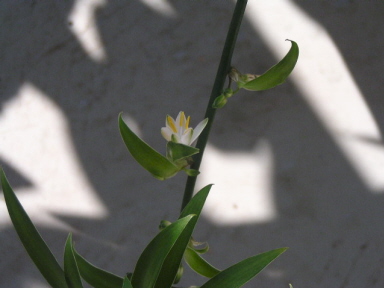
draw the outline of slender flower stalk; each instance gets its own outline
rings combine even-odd
[[[232,18],[227,35],[220,62],[206,111],[205,116],[209,120],[206,127],[202,132],[197,142],[196,147],[200,152],[194,156],[194,162],[190,168],[198,171],[200,166],[209,135],[213,122],[216,110],[212,106],[215,100],[222,92],[226,79],[231,67],[231,61],[237,37],[247,3],[247,0],[238,0],[236,4]],[[192,197],[197,177],[189,176],[186,184],[181,210],[186,206]]]

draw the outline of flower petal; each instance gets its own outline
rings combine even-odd
[[[161,128],[161,132],[162,136],[166,139],[164,140],[171,141],[172,130],[168,127],[165,127]]]
[[[191,128],[187,128],[189,129],[185,130],[181,136],[180,143],[190,146],[192,142],[191,141],[193,133],[193,129]]]
[[[172,133],[177,133],[178,131],[177,127],[175,123],[175,121],[171,116],[167,115],[166,119],[166,123],[167,127],[168,127],[174,132]],[[176,120],[176,124],[178,121],[179,120]]]
[[[207,124],[208,122],[208,118],[205,119],[199,123],[193,131],[192,135],[191,144],[197,139]]]
[[[186,119],[185,114],[182,110],[180,113],[181,114],[180,116],[179,123],[178,121],[179,126],[183,129],[186,129],[186,121],[187,123]]]
[[[180,111],[176,118],[175,122],[178,127],[182,126],[180,124],[183,117],[185,118],[184,112],[182,111]]]
[[[186,121],[185,128],[188,129],[190,121],[190,116],[188,116]]]

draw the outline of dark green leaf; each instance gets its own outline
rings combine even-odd
[[[73,250],[72,235],[73,234],[69,234],[69,235],[66,242],[64,252],[64,271],[66,280],[69,288],[83,288],[79,272],[74,254]]]
[[[158,279],[156,283],[155,288],[169,288],[169,285],[173,283],[174,284],[178,283],[182,275],[178,275],[184,271],[179,269],[184,267],[181,266],[181,261],[192,234],[195,224],[195,216],[188,224],[184,230],[180,235],[175,244],[169,252],[164,261],[160,271]]]
[[[196,194],[189,202],[180,214],[179,219],[191,214],[196,215],[195,221],[197,222],[198,219],[204,206],[206,199],[209,193],[212,186],[212,184],[209,184],[203,188],[198,192]]]
[[[297,43],[291,40],[287,40],[291,42],[291,48],[285,57],[277,64],[260,76],[253,80],[248,82],[240,87],[238,88],[242,88],[254,91],[266,90],[274,87],[283,83],[290,74],[294,68],[296,64],[299,54],[299,49]]]
[[[244,260],[222,271],[214,277],[209,280],[199,288],[238,288],[242,286],[254,277],[263,269],[288,248],[280,248],[251,257]]]
[[[212,186],[212,184],[210,184],[201,189],[188,203],[185,207],[181,213],[179,217],[185,217],[186,215],[193,214],[197,216],[192,220],[196,223],[197,222],[209,193]],[[198,255],[198,256],[202,261],[199,262],[199,259],[195,258],[192,252],[188,253],[187,249],[184,256],[187,263],[190,267],[198,273],[206,271],[205,275],[210,275],[214,274],[214,269],[216,269],[204,260]],[[204,266],[200,270],[195,266],[199,264]],[[208,266],[211,266],[212,269],[209,269]]]
[[[173,176],[181,169],[177,167],[165,157],[156,151],[141,139],[134,133],[130,129],[125,123],[122,118],[121,113],[119,116],[119,127],[121,135],[126,146],[131,154],[140,165],[148,171],[156,178],[160,180],[164,180]]]
[[[123,284],[123,278],[120,277],[99,268],[90,263],[74,250],[74,254],[76,259],[79,271],[82,278],[94,288],[121,288]]]
[[[194,216],[193,215],[189,215],[171,224],[159,232],[151,242],[150,242],[141,255],[137,263],[131,279],[132,286],[136,288],[155,288],[171,287],[176,275],[178,268],[192,232],[194,225],[189,225]]]
[[[184,272],[184,270],[183,263],[180,263],[179,267],[174,280],[173,283],[174,284],[180,283],[179,282]]]
[[[1,179],[4,196],[10,217],[17,233],[27,252],[45,279],[52,287],[63,288],[68,288],[65,278],[64,272],[35,227],[27,214],[18,200],[14,192],[8,182],[2,169],[0,168]]]
[[[187,247],[186,252],[185,250],[184,258],[187,264],[197,273],[208,278],[211,278],[217,275],[220,271],[214,267],[210,264],[191,248]]]

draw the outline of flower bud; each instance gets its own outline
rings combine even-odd
[[[260,75],[250,74],[246,74],[242,75],[242,81],[245,83],[249,82],[257,78]]]
[[[227,89],[226,88],[222,94],[223,96],[224,94],[224,97],[228,98],[232,96],[234,93],[234,91],[232,89],[228,88]]]
[[[159,225],[159,229],[162,230],[168,226],[172,224],[173,223],[167,220],[162,220]]]
[[[188,176],[195,177],[201,173],[197,170],[193,169],[186,169],[184,170]]]
[[[228,75],[232,81],[233,80],[234,82],[238,82],[240,79],[242,75],[236,68],[232,67]]]
[[[218,108],[222,108],[227,102],[227,98],[229,98],[224,95],[222,94],[216,98],[212,106],[212,107],[216,109]]]

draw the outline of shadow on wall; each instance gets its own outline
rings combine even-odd
[[[121,275],[132,269],[139,254],[154,234],[161,219],[176,219],[181,201],[185,175],[180,175],[164,183],[151,179],[129,156],[120,138],[117,127],[117,114],[123,110],[143,137],[158,150],[164,149],[165,143],[160,135],[159,120],[167,114],[175,116],[181,109],[190,114],[194,125],[202,118],[217,67],[234,3],[230,1],[206,1],[203,10],[201,1],[169,1],[167,10],[156,10],[145,1],[95,1],[92,10],[82,1],[41,3],[37,1],[19,3],[4,1],[0,10],[2,23],[1,52],[1,116],[5,117],[7,108],[26,84],[34,86],[63,112],[68,126],[68,135],[83,175],[105,208],[106,216],[97,218],[75,216],[48,209],[49,216],[75,231],[76,246],[86,257],[99,266]],[[208,240],[211,245],[210,260],[222,269],[252,254],[283,246],[292,248],[255,281],[261,287],[286,287],[290,281],[297,287],[380,287],[384,284],[380,274],[384,265],[382,191],[373,193],[365,184],[301,93],[289,82],[273,90],[257,93],[241,92],[217,113],[209,146],[225,156],[240,153],[254,157],[254,149],[262,142],[267,144],[271,152],[269,190],[275,211],[274,220],[256,223],[218,224],[209,219],[209,210],[196,232],[198,240]],[[384,24],[382,18],[383,5],[342,2],[339,6],[326,1],[294,1],[326,29],[341,51],[382,132],[383,126],[383,106],[379,96],[379,64],[383,63],[378,34]],[[0,287],[30,287],[30,283],[40,283],[41,278],[23,251],[12,228],[8,225],[2,227],[1,243],[6,243],[1,250],[2,259],[0,267],[6,277],[0,279]],[[277,61],[246,18],[239,37],[233,63],[243,72],[263,72]],[[25,170],[21,173],[13,163],[13,155],[26,153],[0,150],[1,163],[16,190],[41,187],[25,171],[40,175],[47,172],[33,171],[35,163],[25,159]],[[38,225],[40,230],[56,255],[60,255],[68,230]],[[54,159],[43,157],[52,176],[41,177],[46,181],[55,181],[63,172]],[[76,192],[63,186],[64,198],[56,200],[64,204]],[[97,32],[101,44],[94,46],[85,40]],[[45,135],[33,135],[24,141],[44,143]],[[223,169],[210,162],[208,154],[206,168]],[[70,18],[76,11],[85,18]],[[96,30],[92,31],[90,19],[95,19]],[[8,134],[3,129],[0,141],[4,141]],[[89,18],[82,11],[92,11],[94,16]],[[10,126],[23,132],[23,125]],[[242,169],[235,164],[224,169]],[[307,56],[302,46],[302,58]],[[243,209],[235,204],[231,209]],[[240,188],[234,192],[242,196]]]

